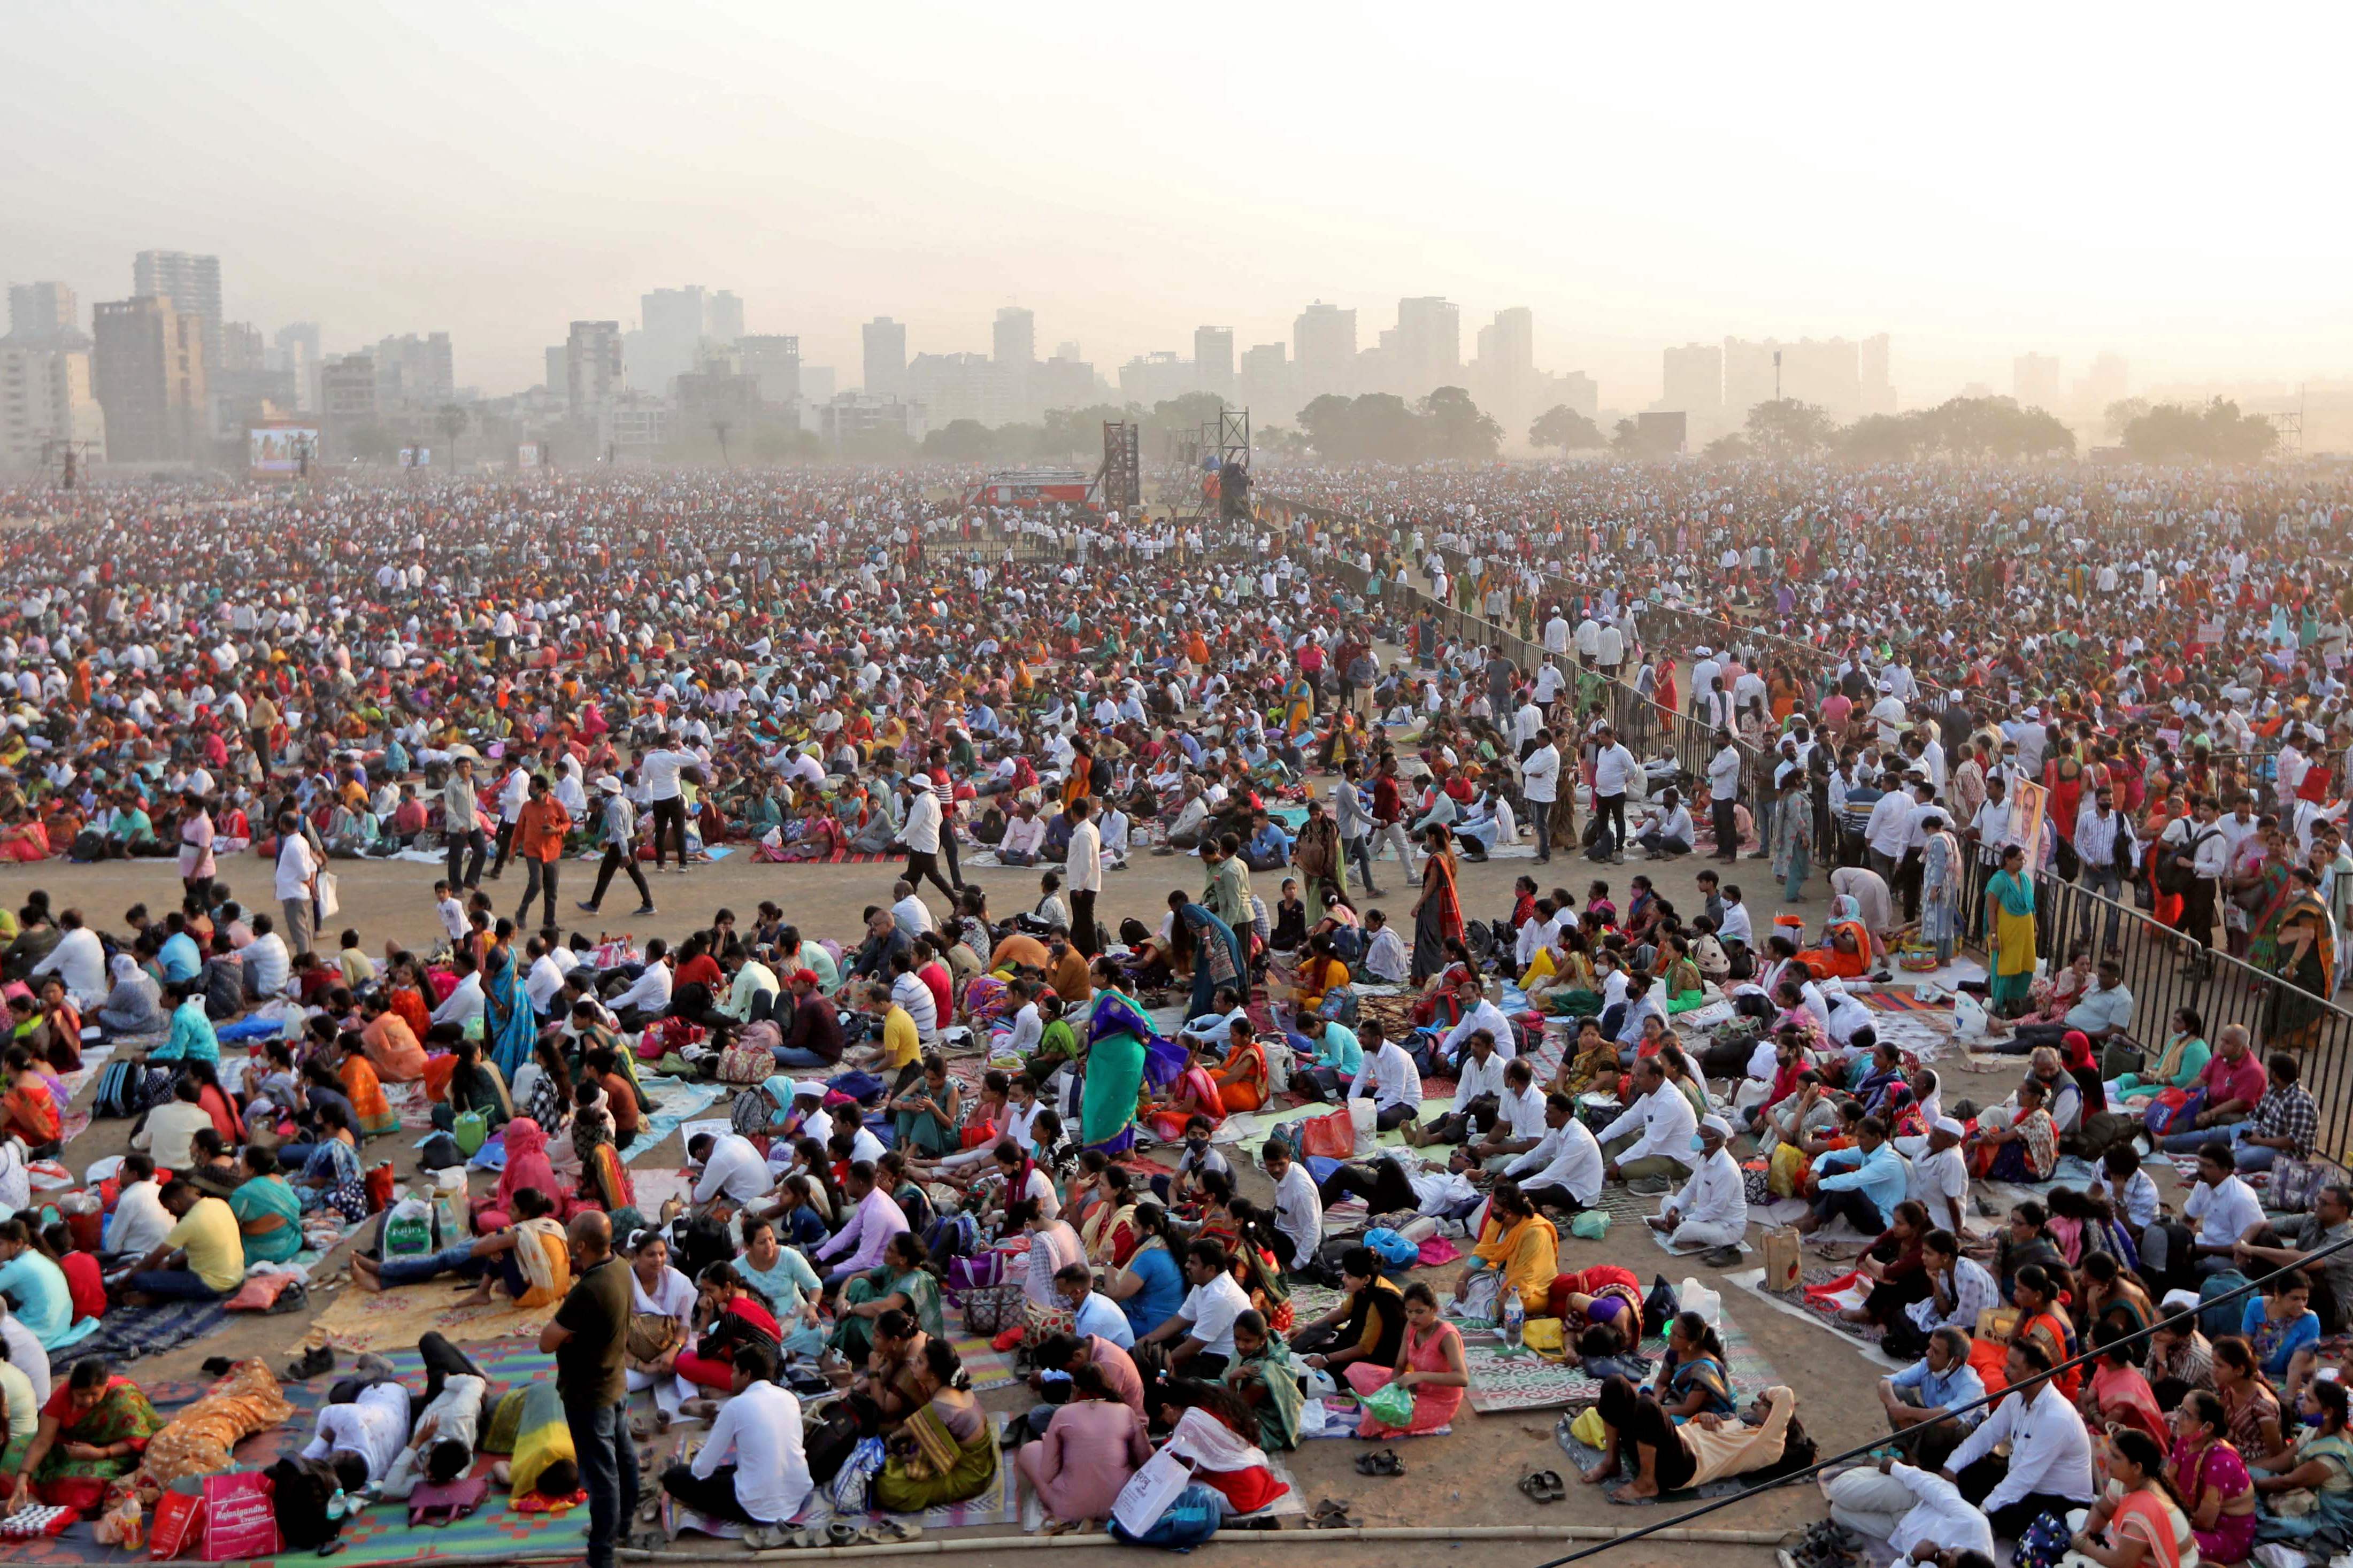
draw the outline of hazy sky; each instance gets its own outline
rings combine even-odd
[[[1533,306],[1540,367],[1595,373],[1610,405],[1656,396],[1661,345],[1696,337],[1894,334],[1894,380],[1907,403],[1980,378],[2007,392],[2015,353],[2059,353],[2070,381],[2105,347],[2129,356],[2134,378],[2343,375],[2353,368],[2353,223],[2342,193],[2348,7],[2297,5],[2240,19],[2209,6],[1398,6],[830,5],[765,4],[110,4],[11,6],[0,135],[0,275],[70,281],[88,302],[128,294],[132,251],[148,246],[219,253],[232,319],[321,321],[331,350],[404,331],[451,331],[459,380],[496,395],[531,384],[571,318],[635,319],[643,290],[694,281],[741,294],[753,331],[798,331],[806,359],[858,380],[858,321],[882,313],[908,321],[913,352],[984,349],[997,306],[1032,307],[1041,354],[1073,339],[1106,374],[1138,351],[1189,348],[1195,324],[1231,324],[1240,346],[1280,340],[1311,298],[1356,306],[1368,344],[1404,295],[1445,294],[1462,306],[1464,357],[1494,309]]]

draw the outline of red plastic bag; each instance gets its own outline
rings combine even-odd
[[[204,1533],[203,1502],[199,1492],[187,1489],[185,1480],[165,1490],[158,1501],[150,1534],[149,1552],[153,1560],[171,1560],[189,1556]]]
[[[1356,1141],[1354,1119],[1345,1106],[1322,1116],[1305,1119],[1300,1124],[1300,1152],[1304,1155],[1346,1160],[1354,1158]]]
[[[203,1556],[206,1562],[241,1561],[276,1556],[282,1547],[274,1512],[272,1482],[261,1472],[244,1471],[212,1475],[205,1478],[203,1504],[205,1521]]]
[[[395,1184],[395,1177],[392,1163],[385,1162],[367,1171],[364,1177],[369,1214],[380,1213],[392,1205]]]

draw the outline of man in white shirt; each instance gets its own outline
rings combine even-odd
[[[1541,865],[1551,859],[1550,819],[1557,794],[1561,760],[1550,728],[1539,728],[1535,731],[1535,747],[1520,763],[1524,795],[1529,805],[1535,836],[1535,861]]]
[[[109,993],[106,956],[97,933],[88,929],[80,910],[69,908],[58,918],[62,935],[55,947],[31,969],[34,979],[55,973],[63,983],[69,996],[80,1009],[93,1009],[104,1002]]]
[[[2194,1246],[2199,1273],[2211,1274],[2235,1268],[2234,1247],[2252,1229],[2266,1223],[2261,1201],[2236,1172],[2235,1158],[2226,1140],[2219,1136],[2197,1154],[2197,1183],[2182,1205],[2183,1219],[2197,1226]],[[2150,1267],[2160,1271],[2166,1267],[2163,1246],[2158,1247],[2159,1259]],[[2151,1234],[2162,1237],[2162,1231],[2151,1226]]]
[[[316,881],[321,866],[301,832],[300,820],[293,812],[281,812],[278,820],[280,846],[276,861],[274,893],[281,904],[285,927],[284,939],[292,953],[309,951],[314,932]]]
[[[1595,784],[1596,814],[1602,826],[1596,847],[1605,850],[1612,863],[1622,863],[1627,836],[1626,804],[1629,792],[1643,778],[1641,768],[1630,751],[1617,740],[1612,727],[1604,723],[1597,731],[1598,748],[1595,763]]]
[[[1991,1416],[1976,1426],[1953,1453],[1938,1474],[1957,1485],[1964,1497],[1982,1509],[1996,1534],[2016,1539],[2044,1511],[2065,1516],[2070,1510],[2088,1506],[2094,1496],[2091,1446],[2082,1415],[2049,1380],[2038,1377],[2055,1364],[2038,1342],[2021,1339],[2010,1346],[2004,1372],[2010,1388]],[[2009,1458],[1995,1458],[1994,1449],[2007,1443]]]
[[[1695,1163],[1691,1144],[1697,1124],[1696,1113],[1681,1090],[1669,1084],[1657,1057],[1640,1059],[1635,1068],[1636,1102],[1595,1136],[1608,1156],[1604,1175],[1610,1180],[1658,1182],[1660,1193],[1668,1180],[1686,1175]]]
[[[1923,1150],[1910,1161],[1907,1197],[1923,1205],[1928,1211],[1931,1225],[1960,1236],[1965,1234],[1964,1214],[1969,1178],[1960,1146],[1966,1131],[1961,1121],[1946,1115],[1933,1122]]]
[[[1604,1158],[1595,1136],[1576,1116],[1574,1100],[1564,1092],[1555,1091],[1546,1097],[1544,1117],[1545,1133],[1531,1149],[1506,1163],[1503,1173],[1519,1183],[1521,1192],[1534,1205],[1576,1210],[1592,1206],[1599,1201],[1604,1180]]]
[[[411,1396],[404,1385],[382,1373],[377,1380],[360,1389],[349,1403],[327,1403],[318,1413],[313,1438],[301,1449],[301,1458],[317,1461],[345,1454],[356,1455],[364,1464],[366,1482],[382,1481],[408,1441],[411,1426]]]
[[[1070,895],[1072,944],[1091,961],[1099,952],[1095,904],[1103,885],[1101,831],[1092,819],[1093,800],[1082,795],[1065,808],[1073,824],[1069,840],[1065,868],[1067,889]]]
[[[1273,1246],[1280,1262],[1287,1268],[1300,1268],[1315,1257],[1323,1238],[1323,1205],[1313,1176],[1292,1154],[1290,1144],[1281,1138],[1269,1139],[1261,1160],[1274,1187]]]
[[[627,1029],[638,1029],[668,1012],[671,1001],[674,977],[668,944],[662,938],[652,938],[647,944],[647,960],[638,977],[617,994],[607,999],[607,1005]]]
[[[1681,1191],[1664,1202],[1660,1214],[1646,1220],[1649,1228],[1667,1237],[1671,1251],[1694,1251],[1716,1248],[1736,1249],[1744,1239],[1748,1219],[1743,1173],[1725,1147],[1732,1130],[1724,1119],[1712,1115],[1699,1122],[1700,1162]]]
[[[154,1177],[155,1162],[144,1153],[128,1154],[117,1176],[120,1184],[116,1206],[106,1226],[104,1246],[106,1258],[141,1258],[160,1245],[178,1222],[161,1205],[160,1187]]]
[[[459,976],[459,983],[450,993],[430,1014],[432,1024],[450,1023],[463,1025],[482,1016],[485,1011],[485,997],[480,974],[470,954],[461,947],[452,957],[452,967]]]
[[[765,1161],[757,1147],[738,1133],[698,1134],[688,1150],[690,1164],[700,1171],[691,1194],[698,1211],[722,1200],[738,1209],[765,1194],[773,1184]]]
[[[1368,1019],[1359,1028],[1360,1042],[1366,1046],[1362,1065],[1346,1098],[1353,1100],[1371,1092],[1377,1102],[1377,1124],[1384,1131],[1418,1118],[1421,1096],[1419,1071],[1412,1058],[1397,1042],[1384,1038],[1377,1024]]]
[[[1706,765],[1716,859],[1735,863],[1739,859],[1736,807],[1739,784],[1744,769],[1743,757],[1729,731],[1718,730],[1715,738],[1717,749]]]
[[[1509,1060],[1498,1051],[1496,1036],[1491,1027],[1479,1026],[1472,1028],[1458,1063],[1458,1088],[1448,1110],[1427,1128],[1413,1120],[1401,1124],[1405,1141],[1415,1148],[1429,1143],[1453,1144],[1469,1141],[1476,1124],[1493,1124],[1504,1087],[1504,1075]]]
[[[1234,1354],[1233,1322],[1251,1303],[1232,1277],[1224,1246],[1215,1238],[1198,1238],[1187,1245],[1183,1268],[1190,1290],[1173,1315],[1138,1341],[1145,1344],[1171,1344],[1167,1358],[1171,1373],[1213,1381],[1224,1373]]]
[[[243,967],[244,987],[248,999],[260,1000],[283,996],[291,970],[291,957],[269,917],[257,914],[252,924],[256,938],[237,954]]]
[[[1945,1553],[1978,1552],[1991,1560],[1995,1551],[1992,1529],[1984,1513],[1968,1501],[1957,1485],[1941,1475],[1891,1458],[1880,1460],[1877,1468],[1848,1470],[1832,1479],[1828,1489],[1832,1521],[1859,1533],[1887,1540],[1899,1555],[1895,1568],[1934,1568]]]
[[[793,1393],[774,1382],[776,1352],[764,1342],[737,1346],[733,1358],[732,1396],[721,1405],[709,1434],[690,1463],[673,1463],[661,1474],[661,1489],[697,1513],[755,1527],[745,1539],[755,1549],[785,1544],[770,1529],[793,1518],[807,1501],[813,1488],[803,1444],[803,1426],[799,1402]]]
[[[894,841],[903,843],[908,850],[907,880],[919,889],[926,877],[953,902],[958,890],[943,877],[937,865],[943,839],[948,832],[941,804],[929,779],[919,774],[902,781],[900,787],[906,795],[906,815]]]
[[[1488,1033],[1496,1053],[1508,1062],[1515,1054],[1515,1036],[1509,1022],[1497,1005],[1486,999],[1481,984],[1475,977],[1463,980],[1456,994],[1463,1014],[1438,1047],[1437,1058],[1445,1063],[1459,1063],[1472,1036],[1482,1030]]]
[[[934,921],[927,906],[921,899],[913,884],[902,879],[893,883],[892,916],[899,930],[912,940],[934,929]]]
[[[656,750],[640,754],[636,770],[646,794],[651,817],[656,873],[665,870],[665,855],[674,847],[681,874],[686,869],[685,832],[686,821],[681,775],[685,769],[699,766],[700,759],[691,752],[679,749],[679,736],[673,731],[661,734]]]

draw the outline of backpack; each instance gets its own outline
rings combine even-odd
[[[102,1068],[91,1112],[93,1120],[127,1119],[138,1115],[144,1107],[141,1102],[142,1071],[140,1066],[125,1060],[112,1060]]]
[[[2197,850],[2202,844],[2221,836],[2221,829],[2210,826],[2201,831],[2189,833],[2179,843],[2159,842],[2155,874],[2159,889],[2169,894],[2185,894],[2195,883],[2194,863]]]

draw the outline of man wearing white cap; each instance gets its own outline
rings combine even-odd
[[[1663,1203],[1660,1214],[1645,1221],[1651,1229],[1667,1235],[1671,1249],[1683,1251],[1717,1247],[1737,1248],[1748,1226],[1744,1173],[1726,1148],[1732,1129],[1721,1116],[1710,1115],[1699,1122],[1696,1136],[1701,1159],[1683,1188]]]

